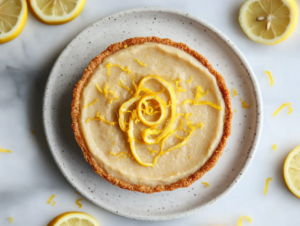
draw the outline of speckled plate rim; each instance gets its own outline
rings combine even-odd
[[[176,219],[189,216],[209,207],[228,194],[236,185],[240,180],[251,163],[259,143],[262,131],[263,119],[263,104],[260,90],[254,73],[250,65],[244,56],[234,43],[225,35],[220,31],[210,24],[203,20],[186,12],[166,8],[154,7],[144,7],[142,8],[136,8],[118,12],[105,17],[95,22],[86,28],[81,32],[70,42],[57,59],[49,75],[45,89],[43,103],[43,121],[46,137],[50,137],[50,132],[46,120],[47,108],[46,104],[49,98],[46,94],[46,92],[49,88],[51,79],[55,76],[54,72],[57,66],[59,66],[59,60],[65,56],[68,50],[77,39],[91,27],[98,22],[108,20],[112,17],[140,12],[156,12],[173,14],[185,17],[194,21],[209,29],[225,42],[241,61],[248,72],[254,89],[257,108],[257,124],[255,136],[249,154],[250,158],[247,158],[245,164],[238,175],[235,179],[224,192],[205,204],[190,210],[181,212],[180,214],[170,214],[163,216],[143,216],[131,213],[130,215],[119,210],[117,212],[113,209],[105,205],[99,201],[93,200],[91,196],[75,184],[75,182],[70,179],[63,168],[59,167],[60,170],[69,183],[88,200],[106,210],[115,214],[125,217],[137,220],[154,221],[159,221]],[[59,165],[59,160],[56,155],[55,148],[49,139],[46,139],[53,157],[57,165]]]

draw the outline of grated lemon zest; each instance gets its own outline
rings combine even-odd
[[[293,109],[293,108],[289,106],[288,108],[289,110],[288,114],[290,115],[292,113]]]
[[[248,106],[246,102],[242,100],[244,99],[240,98],[242,105],[243,108],[250,108],[252,106]]]
[[[53,194],[49,199],[47,202],[47,204],[50,204],[52,200],[55,196],[55,194]]]
[[[119,99],[118,95],[114,92],[116,91],[110,90],[108,90],[109,86],[106,82],[105,85],[103,92],[97,83],[96,86],[96,87],[100,93],[104,94],[104,96],[108,99],[110,104],[115,100]],[[107,95],[110,93],[112,93],[115,97],[116,98],[112,98]]]
[[[182,88],[179,84],[180,81],[181,83],[181,79],[173,81],[175,82],[177,88],[177,92],[186,92],[186,90]]]
[[[277,149],[277,145],[275,143],[272,147],[275,152]]]
[[[126,89],[127,91],[129,91],[130,93],[133,94],[133,91],[128,86],[123,85],[124,82],[120,79],[120,82],[118,84],[122,88]],[[121,82],[121,83],[120,83]]]
[[[8,219],[9,219],[12,224],[13,222],[13,218],[12,217],[8,217]]]
[[[153,154],[154,154],[158,152],[158,151],[155,150],[150,148],[149,146],[148,149],[152,155]]]
[[[235,113],[238,111],[235,109],[234,112]]]
[[[142,61],[140,61],[137,59],[134,60],[140,65],[144,67],[147,65]]]
[[[284,103],[286,104],[282,104],[278,109],[276,112],[274,112],[273,116],[276,116],[279,112],[280,110],[281,112],[282,108],[284,108],[286,106],[290,106],[290,108],[292,104],[290,103]]]
[[[206,188],[210,186],[211,185],[207,182],[202,182],[200,183],[204,184],[204,188]]]
[[[241,226],[242,226],[242,221],[243,219],[247,219],[250,223],[252,223],[252,219],[251,218],[247,216],[244,216],[240,218],[238,222],[238,225]]]
[[[127,48],[127,45],[124,45],[124,48]]]
[[[189,156],[189,159],[193,158],[191,157],[193,156]]]
[[[188,84],[192,82],[193,76],[192,77],[191,75],[189,80],[186,80],[186,81]]]
[[[55,206],[56,204],[56,202],[54,200],[52,206]]]
[[[84,106],[83,108],[86,108],[94,104],[99,100],[97,99],[94,100],[94,101]]]
[[[125,159],[126,159],[126,155],[127,156],[132,159],[133,159],[132,155],[129,153],[121,151],[122,152],[117,153],[117,154],[111,151],[109,153],[112,155],[120,157],[117,159],[119,160],[119,158],[121,158],[121,157]]]
[[[236,90],[234,89],[236,88],[232,88],[232,93],[233,91],[232,98],[238,95]]]
[[[270,180],[272,180],[272,178],[268,178],[266,181],[266,182],[264,190],[264,195],[267,195],[269,183]]]
[[[82,208],[82,204],[78,202],[82,201],[82,199],[77,199],[75,203],[79,206],[79,209]]]
[[[129,66],[125,67],[121,66],[122,65],[108,63],[105,67],[107,67],[108,72],[107,75],[110,76],[111,72],[111,67],[119,67],[120,69],[128,74],[133,75],[132,71],[127,67]]]
[[[269,71],[265,71],[265,73],[267,73],[270,80],[270,84],[272,87],[274,82],[273,79],[272,75]]]
[[[12,151],[7,149],[2,149],[0,146],[0,152],[3,152],[12,153]]]
[[[96,116],[95,117],[91,117],[86,120],[86,124],[87,123],[91,120],[102,121],[107,124],[110,125],[114,125],[118,123],[119,122],[110,122],[106,120],[100,115],[101,113],[102,112],[98,111]]]

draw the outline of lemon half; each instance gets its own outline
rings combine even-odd
[[[257,42],[270,45],[276,44],[284,40],[289,37],[294,30],[298,22],[298,10],[297,3],[293,0],[247,0],[242,6],[240,10],[239,17],[239,22],[243,30],[250,39]]]
[[[51,221],[48,225],[49,226],[75,226],[79,225],[84,226],[99,226],[99,224],[95,218],[85,213],[79,212],[67,212],[58,216]]]
[[[20,34],[24,27],[27,19],[27,16],[28,12],[26,0],[3,0],[1,1],[0,2],[0,44],[10,41],[15,38]]]
[[[52,25],[62,24],[70,21],[77,17],[81,12],[84,7],[86,0],[29,0],[29,4],[34,14],[41,22]]]
[[[287,157],[285,161],[283,170],[284,176],[285,181],[287,186],[292,193],[299,198],[300,198],[300,146],[297,146]]]

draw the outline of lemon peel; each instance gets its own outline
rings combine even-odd
[[[248,106],[246,102],[241,98],[240,99],[240,100],[242,104],[242,108],[249,108],[252,106]]]
[[[290,115],[292,113],[293,109],[293,108],[289,106],[288,108],[289,110],[288,114]]]
[[[134,60],[140,65],[144,67],[147,65],[144,63],[144,62],[137,59]]]
[[[13,218],[12,217],[8,217],[8,219],[9,219],[12,224],[13,222]]]
[[[47,204],[50,204],[52,200],[55,196],[55,194],[53,194],[49,199],[47,202]]]
[[[264,190],[264,195],[267,195],[269,183],[270,180],[272,180],[272,178],[268,178],[266,181],[266,182]]]
[[[249,217],[247,216],[243,216],[239,219],[238,224],[240,226],[242,226],[242,221],[243,219],[247,219],[250,223],[252,223],[252,219]]]
[[[267,71],[264,72],[267,73],[268,76],[270,80],[270,86],[273,86],[274,83],[273,78],[271,72]]]
[[[186,80],[186,81],[188,84],[192,82],[193,76],[192,77],[191,75],[189,80]]]
[[[154,154],[158,152],[157,150],[151,149],[149,146],[148,149],[150,152],[150,154]]]
[[[56,204],[56,202],[54,200],[52,206],[55,206]]]
[[[82,201],[82,199],[77,199],[75,203],[79,206],[79,209],[82,208],[82,204],[78,202]]]
[[[234,89],[236,88],[232,88],[232,93],[233,91],[232,98],[238,95],[236,90]]]
[[[83,108],[86,108],[94,104],[99,100],[97,99],[94,100],[94,101],[84,106]]]
[[[118,158],[119,156],[118,161],[120,157],[121,159],[121,157],[125,159],[126,157],[127,156],[132,159],[133,159],[133,158],[130,153],[129,153],[122,151],[118,153],[117,154],[111,151],[109,153],[114,156],[118,156]]]
[[[180,79],[178,80],[176,80],[174,81],[177,89],[177,92],[186,92],[186,90],[182,88],[179,84],[179,82],[183,81]]]
[[[122,88],[126,89],[127,91],[129,91],[130,93],[133,94],[133,91],[128,86],[123,85],[124,84],[124,81],[120,79],[120,81],[118,84]],[[121,82],[121,83],[120,83]]]
[[[275,143],[272,147],[275,152],[277,148],[277,145]]]
[[[130,107],[139,100],[140,100],[141,97],[140,96],[137,96],[133,97],[127,101],[122,104],[119,110],[119,124],[122,131],[127,132],[128,130],[128,128],[125,123],[125,116],[124,114],[128,112],[128,108]],[[131,112],[132,114],[132,111]]]
[[[86,120],[86,124],[87,123],[91,120],[102,121],[107,124],[110,125],[114,125],[118,123],[119,122],[110,122],[105,119],[100,115],[101,113],[102,112],[98,111],[95,117],[91,117]]]
[[[286,104],[282,104],[274,113],[273,116],[276,116],[279,112],[279,111],[283,110],[281,109],[285,107],[286,106],[287,106],[291,107],[292,103],[284,103]]]
[[[0,146],[0,152],[3,152],[12,153],[12,151],[7,149],[2,149]]]
[[[104,96],[108,99],[110,104],[115,100],[119,99],[118,95],[114,92],[116,91],[108,90],[109,86],[107,83],[105,83],[104,90],[101,89],[97,83],[96,82],[96,87],[100,93],[104,94]],[[116,97],[112,98],[108,96],[110,92],[111,93]]]
[[[211,185],[207,182],[201,182],[204,186],[204,188],[206,188],[210,186]]]
[[[116,67],[120,68],[120,69],[128,74],[133,75],[132,71],[127,67],[129,66],[125,67],[124,67],[118,64],[113,64],[109,63],[105,66],[107,69],[107,76],[110,76],[111,74],[111,67]]]

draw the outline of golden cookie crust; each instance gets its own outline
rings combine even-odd
[[[178,188],[187,187],[199,179],[208,171],[213,168],[222,154],[227,140],[231,133],[231,123],[233,114],[231,108],[230,92],[226,86],[224,78],[220,75],[202,55],[191,49],[185,44],[175,42],[169,39],[163,39],[156,37],[135,37],[121,42],[110,45],[107,49],[93,59],[85,70],[83,76],[76,85],[73,91],[73,99],[71,108],[72,128],[76,139],[83,152],[85,159],[93,168],[95,172],[111,183],[121,188],[150,194],[151,193],[165,191],[171,191]],[[175,47],[184,51],[194,57],[206,67],[215,77],[219,88],[225,103],[225,113],[223,134],[219,144],[210,158],[203,166],[190,176],[168,185],[160,185],[154,186],[134,184],[123,181],[112,176],[101,167],[93,157],[88,148],[82,135],[79,122],[80,120],[80,103],[81,95],[86,84],[89,80],[97,66],[101,64],[105,58],[124,48],[125,45],[129,46],[142,44],[146,42],[152,42]]]

